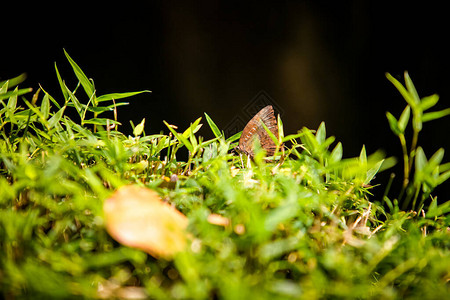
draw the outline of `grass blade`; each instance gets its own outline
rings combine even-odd
[[[91,98],[94,94],[95,91],[93,85],[81,69],[76,63],[69,55],[66,51],[65,49],[64,51],[65,55],[70,63],[75,74],[78,79],[83,87],[88,97]],[[95,107],[96,105],[96,101],[92,101],[95,103]]]
[[[142,90],[144,91],[133,92],[115,93],[113,93],[102,95],[96,98],[98,103],[101,102],[107,101],[120,99],[129,97],[143,93],[151,93],[151,91],[147,90]]]
[[[223,135],[222,134],[219,129],[218,127],[209,116],[207,113],[204,113],[206,118],[207,122],[209,125],[212,131],[216,137],[217,138],[218,138]]]

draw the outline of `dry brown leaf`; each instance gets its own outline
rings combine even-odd
[[[184,249],[186,245],[186,234],[185,230],[188,224],[188,219],[180,212],[168,204],[162,201],[158,194],[152,190],[134,185],[122,186],[106,200],[103,207],[105,219],[106,228],[108,232],[115,240],[124,245],[140,249],[155,257],[171,258],[174,254]]]

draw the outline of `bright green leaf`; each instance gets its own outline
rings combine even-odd
[[[420,103],[420,99],[413,83],[408,73],[408,72],[405,71],[404,75],[405,81],[406,86],[409,93],[411,97],[414,101],[416,105],[419,105]]]
[[[205,114],[204,112],[206,120],[215,136],[218,137],[222,136],[222,134],[219,129],[217,125],[214,122],[209,116],[206,112]]]
[[[329,162],[331,163],[335,163],[341,161],[343,154],[343,149],[342,144],[343,143],[339,142],[338,143],[332,151],[330,155]]]
[[[436,105],[439,100],[439,95],[435,94],[429,96],[427,96],[421,99],[420,108],[423,110],[421,111],[425,111],[432,107]]]
[[[450,108],[448,108],[446,109],[434,112],[424,113],[422,117],[422,121],[425,122],[426,122],[442,118],[448,115],[450,115]]]
[[[427,164],[427,159],[423,150],[420,146],[419,146],[416,151],[415,158],[415,163],[416,171],[419,172],[423,170]]]
[[[94,94],[95,91],[93,85],[81,69],[69,55],[66,51],[65,49],[64,51],[65,55],[70,63],[75,74],[78,79],[83,87],[88,97],[91,98]]]
[[[389,81],[394,85],[401,94],[408,104],[413,108],[417,107],[416,106],[416,103],[413,97],[403,85],[389,73],[386,73],[386,76]]]
[[[395,135],[399,136],[402,132],[399,127],[398,125],[398,121],[397,120],[390,112],[386,112],[386,116],[388,120],[391,130]]]
[[[323,144],[326,138],[326,129],[324,121],[323,123],[322,121],[317,131],[316,132],[315,136],[317,141],[319,145]]]
[[[144,129],[145,122],[145,118],[143,118],[143,120],[136,126],[135,127],[133,131],[133,134],[136,136],[140,136],[142,133]]]
[[[117,121],[111,119],[105,118],[90,118],[92,119],[84,120],[83,123],[86,124],[91,124],[105,126],[114,124],[117,125],[121,125],[121,123]]]
[[[44,118],[44,119],[48,119],[50,111],[50,105],[49,98],[48,94],[45,94],[42,100],[42,101],[41,105],[40,110]]]
[[[99,96],[96,99],[98,103],[101,102],[126,98],[143,93],[151,93],[151,91],[147,90],[142,90],[144,91],[132,92],[116,93],[112,93]]]
[[[407,125],[409,121],[410,117],[410,110],[411,110],[409,105],[407,105],[400,117],[398,123],[398,128],[402,134],[403,132],[404,134]]]

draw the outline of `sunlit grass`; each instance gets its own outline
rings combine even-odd
[[[94,84],[66,52],[68,60],[78,81],[78,86],[68,88],[55,66],[62,96],[53,97],[42,88],[30,95],[31,90],[16,87],[24,81],[24,75],[0,84],[0,285],[4,298],[129,298],[134,297],[197,299],[220,299],[411,298],[443,299],[449,292],[450,267],[448,234],[450,202],[438,203],[433,189],[450,177],[450,164],[441,164],[445,152],[441,149],[428,159],[416,139],[423,122],[447,115],[448,110],[432,113],[423,113],[437,103],[436,95],[419,99],[409,76],[405,74],[406,88],[388,75],[408,104],[398,120],[388,113],[389,123],[403,150],[404,175],[403,190],[400,195],[391,195],[387,186],[384,199],[373,198],[370,184],[377,173],[392,166],[395,161],[379,152],[368,155],[363,145],[359,157],[344,158],[343,145],[327,135],[324,122],[315,130],[304,128],[295,133],[286,135],[279,117],[278,153],[267,159],[259,146],[253,160],[232,153],[239,136],[226,137],[207,113],[183,129],[165,122],[167,133],[150,134],[144,120],[132,123],[133,136],[123,135],[117,115],[123,100],[142,92],[118,93],[97,96]],[[188,247],[170,260],[156,259],[139,250],[126,247],[113,240],[104,227],[103,203],[117,187],[133,184],[150,188],[188,217]],[[210,127],[215,137],[209,141],[196,134],[202,125]],[[414,137],[409,148],[403,132],[410,123],[413,127]],[[187,160],[178,160],[180,150],[189,152]],[[66,113],[70,110],[77,117],[71,118]]]

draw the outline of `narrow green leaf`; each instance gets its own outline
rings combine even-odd
[[[364,144],[363,146],[360,153],[359,160],[361,164],[366,165],[367,163],[367,156],[365,146]]]
[[[422,117],[422,121],[425,122],[426,122],[442,118],[448,115],[450,115],[450,108],[448,108],[446,109],[434,112],[424,113]]]
[[[375,164],[375,166],[369,169],[366,174],[366,178],[364,182],[365,185],[369,184],[378,172],[384,161],[384,159]]]
[[[404,72],[405,83],[408,91],[410,95],[416,104],[419,105],[420,103],[420,99],[413,83],[407,71]]]
[[[277,118],[278,133],[279,137],[278,135],[279,144],[281,144],[283,142],[284,136],[284,129],[282,121],[280,116],[278,113]]]
[[[45,120],[47,120],[49,116],[50,110],[50,105],[49,98],[48,94],[45,94],[42,100],[41,106],[40,109],[41,113],[43,116]]]
[[[183,134],[180,134],[173,129],[171,125],[170,125],[165,121],[163,121],[163,122],[168,128],[179,142],[183,144],[188,150],[192,152],[193,151],[193,147],[192,145],[186,137],[185,138]],[[186,131],[187,133],[187,130]]]
[[[151,91],[147,90],[142,90],[144,91],[131,92],[117,93],[113,93],[102,95],[97,97],[97,102],[101,102],[120,99],[129,97],[143,93],[151,93]]]
[[[428,162],[429,168],[433,170],[434,169],[439,166],[444,156],[444,152],[445,152],[443,148],[440,148],[435,152],[429,160]]]
[[[394,85],[401,94],[403,97],[412,108],[414,108],[416,107],[416,103],[413,98],[405,87],[396,79],[390,74],[386,72],[386,76],[389,81]]]
[[[239,139],[240,139],[242,132],[243,131],[239,132],[226,139],[226,142],[233,142]]]
[[[450,178],[450,170],[448,171],[447,171],[439,175],[437,182],[438,185],[442,184],[444,182]],[[449,201],[446,203],[450,203]]]
[[[432,203],[431,203],[427,212],[426,215],[427,218],[434,218],[446,215],[447,214],[450,212],[450,201],[448,201],[438,206],[437,203],[437,199],[435,198],[433,198]],[[449,177],[450,177],[450,172],[448,173]]]
[[[120,125],[121,125],[121,123],[117,121],[111,119],[105,118],[90,118],[92,119],[85,120],[84,119],[83,124],[88,124],[99,125],[104,126],[113,124]]]
[[[399,127],[398,125],[398,121],[397,120],[390,112],[386,112],[386,116],[388,120],[391,130],[395,135],[399,136],[402,132]]]
[[[191,154],[194,154],[196,152],[198,145],[197,139],[196,138],[194,134],[191,134],[190,133],[189,139],[193,147],[193,150]],[[190,132],[192,133],[192,131]]]
[[[12,96],[20,96],[24,94],[28,93],[32,91],[32,88],[23,88],[25,89],[20,89],[12,91],[1,93],[0,94],[0,100],[6,99],[11,97]]]
[[[5,80],[7,81],[2,82],[2,87],[0,89],[0,95],[7,93],[9,84],[9,80]],[[4,99],[5,98],[0,98],[0,99]]]
[[[343,149],[342,144],[343,143],[339,142],[338,143],[332,151],[330,155],[329,162],[331,163],[335,163],[341,161],[341,160],[343,156]]]
[[[145,118],[143,118],[143,120],[136,126],[135,127],[133,131],[133,133],[136,137],[141,135],[144,129],[145,122]]]
[[[404,134],[407,125],[409,121],[410,117],[410,110],[411,110],[409,105],[407,105],[400,117],[398,123],[398,128],[402,134],[403,132]]]
[[[57,101],[48,93],[41,87],[43,86],[40,86],[40,89],[48,96],[50,101],[59,109],[61,108],[61,107]],[[65,103],[67,104],[66,101]]]
[[[191,134],[192,133],[196,133],[202,126],[203,125],[198,123],[201,121],[202,117],[201,117],[199,118],[191,124],[189,128],[184,131],[186,132],[183,132],[183,136],[186,138],[188,138]]]
[[[17,93],[18,89],[17,86],[14,90],[15,93],[10,96],[7,105],[7,109],[11,112],[12,112],[16,109],[17,101]]]
[[[0,81],[0,86],[3,86],[7,81],[8,83],[8,88],[11,88],[21,83],[27,78],[27,74],[25,73],[23,73],[15,77],[4,81]],[[0,92],[1,94],[1,89]]]
[[[316,138],[310,129],[309,129],[305,127],[302,130],[302,136],[300,137],[302,142],[308,150],[309,152],[314,153],[318,151],[319,150],[319,146],[318,142]]]
[[[217,125],[214,122],[209,116],[207,113],[204,113],[206,118],[207,122],[209,125],[212,131],[217,138],[218,138],[223,135],[222,134],[219,129]]]
[[[288,135],[283,137],[282,142],[284,142],[294,140],[301,137],[304,133],[302,132],[298,132],[300,133]]]
[[[319,145],[323,144],[326,138],[326,129],[324,121],[323,123],[322,121],[317,131],[315,136],[317,141]]]
[[[67,101],[68,103],[68,98],[69,96],[67,92],[67,87],[63,81],[60,75],[59,71],[57,67],[56,63],[56,61],[54,65],[57,77],[62,93],[66,103]]]
[[[261,122],[261,123],[264,128],[269,136],[276,145],[278,145],[279,142],[278,139],[262,121]]]
[[[63,115],[64,111],[66,107],[67,106],[63,106],[62,108],[57,111],[59,112],[57,112],[48,120],[48,124],[50,128],[54,128],[56,125],[61,119]]]
[[[69,55],[64,48],[64,53],[72,67],[73,70],[76,76],[80,82],[88,97],[91,98],[94,94],[95,91],[93,85],[81,69]]]
[[[416,149],[415,163],[416,172],[420,172],[424,169],[427,164],[427,159],[423,150],[420,146]]]
[[[81,118],[83,114],[83,109],[81,104],[77,97],[73,94],[67,86],[63,83],[65,89],[68,96],[66,99],[67,103],[70,99]]]
[[[48,129],[50,129],[50,127],[47,121],[48,115],[46,116],[35,106],[33,105],[25,99],[23,99],[24,103],[28,106],[30,110],[34,112],[40,119],[42,123]],[[41,108],[42,110],[42,105]]]
[[[421,99],[420,108],[423,110],[421,111],[425,111],[432,107],[436,105],[439,100],[439,95],[435,94],[429,96],[427,96]]]
[[[68,134],[69,139],[74,139],[75,136],[67,116],[64,116],[63,120],[66,127],[66,130]]]

